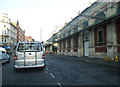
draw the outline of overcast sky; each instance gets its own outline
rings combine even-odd
[[[11,20],[18,20],[21,28],[24,30],[25,30],[25,35],[27,36],[31,36],[36,40],[40,40],[40,29],[42,29],[42,40],[44,41],[48,40],[51,36],[51,34],[54,30],[56,25],[57,26],[63,26],[65,22],[67,22],[71,21],[71,16],[73,19],[76,15],[77,16],[78,11],[82,11],[89,6],[90,6],[90,3],[88,2],[93,2],[97,0],[0,0],[0,14],[4,13],[8,13],[8,17],[9,16]]]

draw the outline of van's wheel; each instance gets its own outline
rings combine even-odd
[[[43,67],[40,68],[43,70],[45,69],[45,64]]]

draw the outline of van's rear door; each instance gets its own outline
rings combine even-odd
[[[36,64],[35,60],[36,62],[35,53],[36,52],[24,52],[25,57],[24,58],[24,65],[27,66],[35,65]]]
[[[24,65],[26,66],[37,65],[37,59],[39,55],[40,57],[41,51],[41,44],[36,42],[32,42],[34,43],[27,43],[25,44],[24,55]]]

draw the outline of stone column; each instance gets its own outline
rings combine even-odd
[[[68,49],[67,44],[67,40],[66,38],[65,45],[65,55],[68,55]]]
[[[73,51],[74,53],[73,49],[74,51],[73,46],[74,48],[73,43],[73,35],[71,38],[71,56],[73,56]]]
[[[57,54],[60,54],[60,42],[58,40],[57,52]]]
[[[80,53],[81,55],[80,49],[81,51],[80,46],[80,42],[81,42],[80,38],[81,36],[79,32],[78,39],[78,54],[79,58],[81,56]]]
[[[79,44],[81,44],[80,48],[81,46],[81,56],[85,55],[84,54],[84,53],[83,50],[84,52],[84,47],[83,46],[84,42],[82,41],[84,41],[83,37],[83,33],[82,31],[81,38],[81,43]]]
[[[114,60],[114,57],[117,56],[117,47],[115,45],[117,44],[116,31],[115,25],[115,21],[111,21],[111,23],[109,24],[107,24],[107,57],[110,59]]]
[[[95,56],[95,49],[94,45],[95,47],[94,38],[94,30],[90,30],[92,31],[89,31],[89,57],[94,58]]]
[[[63,54],[63,41],[61,41],[61,54]]]
[[[80,54],[79,55],[80,57],[83,56],[83,32],[80,32],[79,37],[79,42],[80,40],[79,45],[79,52]]]

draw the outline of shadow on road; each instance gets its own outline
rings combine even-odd
[[[7,63],[2,63],[2,66],[8,65],[10,63],[5,62]]]
[[[40,72],[44,72],[44,68],[24,68],[26,69],[21,69],[13,70],[17,73],[29,73],[27,72],[31,73]]]

